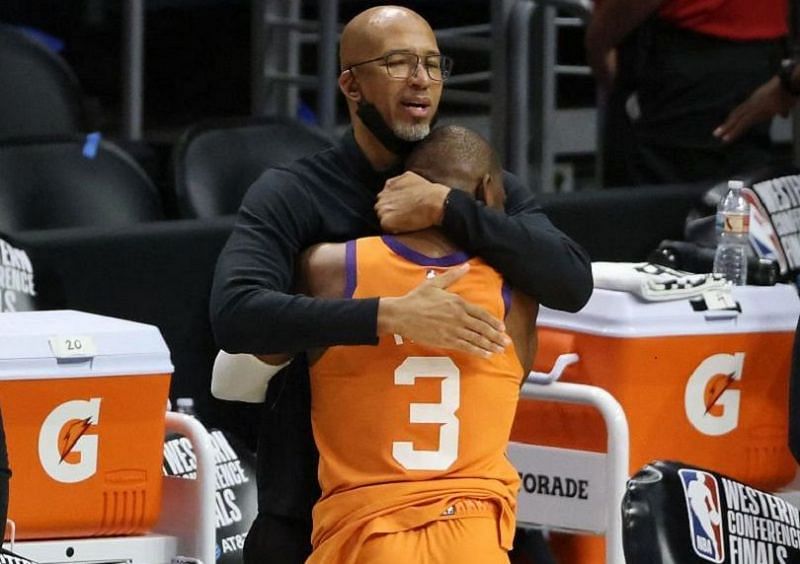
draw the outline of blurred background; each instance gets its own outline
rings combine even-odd
[[[261,23],[277,10],[281,16],[294,9],[305,22],[320,23],[325,2],[271,2],[240,0],[151,0],[136,2],[117,0],[4,0],[0,5],[0,22],[17,26],[44,40],[50,49],[57,51],[73,70],[83,90],[89,128],[117,138],[127,137],[125,118],[126,73],[131,69],[126,59],[127,26],[141,25],[141,140],[154,152],[147,159],[165,159],[171,146],[185,128],[202,119],[290,112],[309,123],[320,124],[318,89],[307,81],[300,84],[294,107],[266,106],[260,99],[270,87],[270,79],[259,72],[265,57],[296,56],[296,69],[308,78],[320,74],[320,40],[307,34],[290,47],[270,35],[276,31]],[[585,20],[580,19],[581,3],[575,2],[576,9],[560,10],[546,31],[554,52],[556,66],[550,69],[554,102],[548,141],[551,145],[555,191],[594,188],[597,116],[595,85],[584,60],[583,37]],[[494,136],[490,124],[493,104],[503,104],[492,92],[491,63],[493,38],[491,32],[492,10],[507,3],[482,0],[421,0],[402,3],[422,13],[437,30],[464,29],[466,34],[443,43],[443,49],[455,58],[454,76],[470,79],[457,85],[458,89],[476,94],[446,96],[441,118],[459,121]],[[346,0],[335,3],[340,25],[365,8],[379,2]],[[337,92],[334,103],[336,128],[347,121],[344,105]],[[151,162],[147,170],[157,178],[166,168],[162,162]],[[531,46],[541,51],[540,37],[531,36]],[[141,147],[137,154],[144,159]]]

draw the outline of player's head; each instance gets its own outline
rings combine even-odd
[[[436,128],[422,142],[417,145],[406,161],[406,169],[415,172],[430,181],[468,192],[491,207],[502,209],[505,195],[502,183],[502,169],[499,159],[487,141],[478,133],[470,129],[460,126],[449,125]]]
[[[443,83],[449,73],[451,61],[440,54],[433,30],[424,18],[412,10],[396,6],[377,6],[359,13],[344,28],[340,44],[340,69],[339,86],[346,99],[354,129],[362,135],[368,135],[392,152],[400,153],[428,134],[439,104]]]

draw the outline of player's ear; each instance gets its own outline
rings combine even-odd
[[[355,102],[359,102],[361,99],[360,87],[356,78],[352,71],[353,70],[346,70],[341,72],[338,79],[338,83],[341,91],[346,98]]]
[[[504,209],[505,194],[501,183],[496,181],[494,177],[491,173],[486,173],[482,178],[476,191],[476,198],[485,202],[488,207],[501,210]]]
[[[475,191],[474,196],[476,200],[482,202],[486,203],[485,184],[485,176],[479,181]]]

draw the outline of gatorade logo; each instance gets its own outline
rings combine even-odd
[[[100,398],[93,398],[89,400],[77,400],[69,401],[58,406],[47,416],[42,425],[39,436],[38,447],[40,461],[45,472],[56,481],[64,483],[75,483],[88,479],[97,472],[98,442],[97,435],[88,434],[92,427],[99,424]]]
[[[733,354],[721,353],[710,356],[701,362],[690,377],[685,390],[685,412],[690,423],[701,433],[711,436],[723,435],[732,431],[738,426],[741,393],[739,386],[742,376],[745,353],[738,352]]]

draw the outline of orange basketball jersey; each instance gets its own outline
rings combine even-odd
[[[421,346],[397,336],[382,337],[377,346],[343,346],[329,348],[311,369],[313,433],[320,453],[319,478],[323,496],[314,508],[313,554],[309,562],[340,562],[369,535],[410,529],[433,521],[457,499],[469,498],[495,501],[500,509],[500,539],[503,547],[510,549],[514,531],[514,511],[519,479],[505,452],[517,403],[522,369],[513,346],[487,360],[468,354]],[[390,236],[361,239],[347,243],[347,295],[355,298],[401,296],[438,273],[469,260],[471,270],[448,289],[503,320],[511,297],[500,275],[482,261],[459,252],[436,260],[419,254]]]

